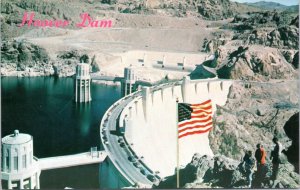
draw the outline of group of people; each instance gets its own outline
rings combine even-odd
[[[255,159],[253,158],[252,151],[246,151],[245,155],[242,162],[244,165],[245,170],[247,178],[249,188],[252,187],[252,183],[255,166],[256,165],[257,170],[255,174],[255,178],[258,183],[261,183],[265,178],[267,173],[266,160],[267,154],[265,150],[261,144],[257,144],[257,148],[255,152]],[[270,157],[272,161],[272,175],[269,179],[274,181],[276,180],[278,175],[279,165],[281,162],[280,157],[282,150],[282,146],[281,144],[276,137],[272,139],[275,144],[275,146],[272,152]]]

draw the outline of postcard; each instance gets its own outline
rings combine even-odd
[[[200,188],[291,189],[299,188],[299,61],[299,3],[295,0],[176,0],[170,1],[154,0],[1,0],[1,185],[2,189],[170,189]]]

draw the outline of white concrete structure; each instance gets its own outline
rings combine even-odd
[[[1,173],[3,189],[40,189],[39,178],[40,174],[40,170],[38,166],[37,159],[33,155],[33,140],[31,135],[19,133],[16,129],[13,134],[6,136],[2,139],[2,162]]]
[[[134,68],[135,74],[139,79],[139,81],[143,81],[153,83],[159,81],[167,75],[168,75],[169,79],[182,79],[183,76],[187,75],[195,69],[197,65],[203,63],[208,55],[207,53],[199,52],[172,52],[156,51],[134,50],[129,51],[120,53],[111,53],[110,56],[105,59],[105,61],[100,62],[101,71],[96,74],[102,76],[119,77],[123,77],[124,73],[124,67],[130,67],[131,64]],[[163,64],[163,57],[165,57],[165,60]],[[162,69],[162,65],[164,66]]]
[[[93,151],[71,155],[53,157],[43,158],[39,159],[33,156],[33,139],[31,135],[19,133],[16,129],[13,134],[6,136],[2,139],[2,154],[1,161],[2,165],[1,169],[2,189],[39,189],[40,187],[39,177],[42,170],[48,170],[52,169],[83,165],[103,162],[107,156],[107,153],[104,151]]]
[[[61,156],[44,158],[39,159],[39,166],[41,170],[47,170],[52,169],[69,167],[74,166],[90,164],[103,162],[107,156],[107,153],[104,151],[97,151],[97,156],[92,156],[90,152],[81,153],[72,155]]]
[[[137,88],[136,83],[135,85],[137,79],[133,68],[131,67],[128,67],[124,68],[124,78],[121,85],[122,85],[121,87],[122,95],[125,96],[134,92],[138,89]]]
[[[230,86],[232,82],[228,80],[220,80],[216,78],[212,79],[190,80],[189,77],[185,77],[182,83],[169,85],[165,84],[151,88],[145,86],[142,90],[142,96],[138,96],[124,108],[120,116],[119,124],[120,128],[125,127],[125,137],[138,157],[143,157],[143,162],[153,171],[159,171],[161,177],[173,175],[176,167],[176,143],[177,139],[176,108],[176,97],[180,102],[191,103],[199,103],[211,99],[213,106],[213,114],[216,110],[216,105],[225,105]],[[205,134],[191,135],[187,137],[180,139],[179,147],[179,157],[180,165],[185,165],[190,162],[194,153],[199,153],[203,155],[214,155],[209,145],[208,133]]]
[[[89,68],[90,68],[89,64],[83,63],[79,63],[76,68],[75,88],[75,102],[88,102],[92,100],[91,97],[90,88],[91,80],[89,72]]]
[[[123,63],[126,66],[132,65],[133,66],[140,66],[141,64],[140,60],[143,62],[145,67],[151,67],[160,66],[162,65],[158,65],[158,62],[162,63],[165,67],[166,68],[176,68],[177,66],[179,71],[180,70],[181,70],[180,66],[178,67],[178,63],[180,63],[184,62],[184,66],[191,69],[192,70],[194,69],[196,64],[200,64],[204,62],[205,61],[208,54],[200,52],[195,53],[185,52],[176,52],[148,51],[136,50],[132,50],[124,53],[114,54],[115,56],[119,56],[124,60]],[[116,63],[117,63],[118,59],[114,59],[110,64],[112,65]]]

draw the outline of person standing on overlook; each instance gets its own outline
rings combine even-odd
[[[247,151],[246,150],[245,155],[243,158],[243,162],[245,170],[248,183],[248,188],[251,188],[252,186],[252,178],[254,171],[255,165],[255,161],[253,157],[252,156],[252,151]]]
[[[256,178],[258,183],[261,184],[261,183],[265,177],[266,171],[265,173],[266,167],[265,169],[266,165],[266,154],[267,156],[266,152],[261,144],[257,144],[257,149],[255,153],[255,156],[257,165],[257,169]]]
[[[275,144],[275,146],[272,152],[271,151],[272,166],[273,166],[271,179],[275,181],[277,178],[278,177],[279,165],[281,162],[280,157],[282,150],[282,146],[280,142],[279,143],[278,138],[274,137],[273,140],[273,141]]]

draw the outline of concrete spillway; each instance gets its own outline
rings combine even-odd
[[[177,137],[176,110],[176,97],[180,102],[191,103],[198,103],[210,99],[212,100],[213,114],[216,110],[216,105],[225,105],[229,89],[231,85],[231,81],[212,79],[196,80],[192,81],[186,78],[181,84],[166,84],[150,88],[143,89],[142,96],[137,97],[124,108],[120,116],[119,125],[125,132],[125,137],[133,150],[138,157],[143,157],[143,162],[153,171],[158,172],[161,177],[173,175],[176,167],[176,145]],[[191,161],[193,154],[197,153],[209,155],[214,155],[209,145],[208,133],[198,135],[192,135],[188,137],[180,139],[179,148],[180,149],[179,156],[180,165],[184,166]]]
[[[90,164],[103,162],[107,156],[107,153],[104,151],[98,151],[96,156],[92,156],[90,152],[81,153],[72,155],[61,156],[45,158],[42,158],[38,160],[39,166],[41,170],[48,170],[52,169],[69,167],[74,166]]]

